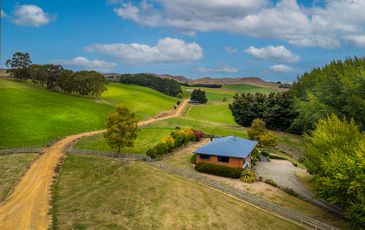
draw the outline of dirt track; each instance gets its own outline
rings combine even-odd
[[[36,160],[18,184],[9,198],[4,202],[0,208],[0,229],[3,230],[25,229],[23,230],[38,229],[48,229],[51,223],[51,216],[49,215],[51,196],[51,187],[53,183],[54,171],[58,163],[60,162],[64,155],[64,149],[73,143],[78,139],[102,133],[105,131],[103,130],[90,132],[69,136],[57,142],[51,146],[45,149],[44,153],[40,158]],[[176,110],[167,113],[156,118],[152,118],[145,121],[139,122],[139,126],[144,126],[152,123],[158,121],[175,117],[181,115],[185,107],[189,103],[186,99]]]

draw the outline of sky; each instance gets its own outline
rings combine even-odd
[[[84,69],[105,72],[132,73],[146,72],[163,74],[180,75],[195,79],[202,77],[260,77],[266,80],[289,82],[294,80],[306,71],[322,66],[331,61],[356,56],[365,56],[365,0],[181,0],[126,0],[7,0],[2,2],[1,15],[2,37],[1,67],[17,51],[30,53],[33,63],[42,64],[51,63],[60,64],[69,69],[78,70]]]

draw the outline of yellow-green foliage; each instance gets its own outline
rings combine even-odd
[[[117,150],[119,154],[122,147],[133,147],[134,142],[137,137],[138,126],[138,122],[136,118],[135,113],[130,112],[128,108],[121,104],[116,105],[116,112],[110,113],[108,117],[107,126],[107,130],[104,135],[110,147]]]
[[[354,121],[349,122],[345,120],[339,119],[336,115],[332,115],[320,121],[316,124],[316,129],[307,136],[307,148],[305,158],[305,164],[311,174],[314,174],[313,180],[314,186],[318,196],[345,208],[345,213],[352,221],[354,228],[361,229],[365,224],[365,134],[360,131]]]
[[[248,183],[252,183],[256,181],[256,176],[255,172],[251,169],[244,169],[242,172],[240,179],[243,182]]]
[[[260,145],[268,147],[272,147],[277,146],[277,139],[273,132],[269,131],[264,132],[262,135],[259,136],[259,141]]]
[[[260,118],[253,120],[250,131],[247,131],[247,132],[250,139],[254,140],[258,140],[260,146],[273,147],[277,145],[277,138],[272,132],[268,131],[267,131],[265,122],[261,119]]]

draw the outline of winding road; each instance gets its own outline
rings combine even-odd
[[[58,164],[60,164],[65,154],[64,152],[65,148],[72,145],[76,140],[98,134],[103,133],[106,130],[95,131],[69,136],[57,142],[45,149],[44,153],[34,162],[30,168],[22,178],[15,188],[13,192],[10,196],[0,207],[0,230],[11,230],[48,229],[51,225],[52,221],[50,213],[51,195],[51,191],[55,176],[55,170]],[[147,120],[139,122],[139,126],[144,126],[158,121],[180,116],[188,103],[188,100],[184,100],[177,109]]]

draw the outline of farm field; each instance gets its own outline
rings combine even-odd
[[[95,130],[105,129],[106,115],[114,110],[113,105],[118,102],[124,103],[134,111],[139,119],[145,119],[173,107],[177,99],[163,95],[152,90],[137,86],[128,86],[112,84],[108,86],[108,91],[103,94],[101,99],[92,99],[74,96],[53,92],[33,86],[29,83],[26,83],[2,79],[0,82],[0,98],[4,98],[0,103],[2,110],[0,117],[0,149],[25,146],[42,146],[53,139],[66,136],[72,134]]]
[[[163,137],[168,136],[173,128],[141,128],[133,147],[127,147],[122,149],[122,153],[145,154],[148,149],[155,146],[156,144],[160,142]],[[109,152],[114,152],[109,146],[106,141],[102,134],[98,134],[100,135],[91,136],[81,140],[77,142],[77,144],[73,147],[76,149],[82,149],[102,151]]]
[[[231,85],[224,85],[223,88],[235,91],[238,93],[268,93],[277,92],[277,91],[270,89],[256,86],[245,84],[233,84]]]
[[[141,162],[123,162],[101,157],[68,155],[65,160],[61,174],[55,188],[53,206],[54,227],[58,229],[179,229],[279,229],[302,229],[297,226],[268,213],[216,191],[203,186],[153,168],[145,163]]]
[[[0,156],[0,203],[6,199],[11,191],[15,186],[22,176],[31,165],[31,163],[40,155],[35,153],[29,153],[25,154],[19,154]]]

